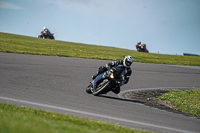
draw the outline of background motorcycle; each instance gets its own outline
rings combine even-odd
[[[46,38],[55,40],[55,36],[54,38],[55,34],[53,33],[48,33],[44,31],[41,31],[41,34],[37,37],[40,38],[45,38],[46,40]]]
[[[92,95],[97,96],[101,94],[105,94],[110,91],[114,90],[116,87],[121,86],[125,78],[125,76],[123,75],[125,75],[127,70],[122,67],[121,67],[117,66],[119,67],[113,68],[97,76],[89,85],[86,89],[86,92],[90,94],[94,94]]]
[[[146,47],[146,44],[140,44],[138,45],[137,43],[136,48],[138,52],[145,52],[149,53],[149,52]]]

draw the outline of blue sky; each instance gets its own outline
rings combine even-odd
[[[169,54],[176,55],[174,54],[182,55],[186,53],[200,54],[200,0],[30,0],[0,0],[0,32],[10,33],[36,37],[39,35],[43,27],[47,27],[51,32],[56,34],[55,38],[58,40],[83,43],[90,44],[123,48],[127,49],[136,50],[135,45],[137,41],[147,44],[147,49],[152,53]]]

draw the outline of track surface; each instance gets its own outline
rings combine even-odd
[[[200,132],[200,119],[185,116],[145,106],[137,103],[138,102],[124,100],[111,92],[106,95],[104,95],[97,97],[90,95],[85,92],[85,88],[91,80],[91,76],[97,71],[98,66],[104,65],[109,61],[103,60],[84,59],[74,58],[56,57],[6,53],[0,53],[0,102],[4,102],[36,108],[79,116],[90,119],[101,120],[108,122],[116,123],[123,126],[127,126],[133,128],[142,129],[157,132]],[[200,70],[167,65],[139,63],[133,63],[132,68],[133,72],[130,80],[128,84],[122,87],[122,91],[145,88],[174,87],[200,87]]]

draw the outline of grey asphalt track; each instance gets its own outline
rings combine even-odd
[[[90,95],[85,92],[85,88],[91,80],[91,76],[97,71],[98,66],[104,65],[109,61],[103,60],[86,59],[46,56],[21,54],[5,53],[0,53],[0,102],[5,102],[13,104],[20,105],[62,113],[79,116],[85,118],[97,120],[101,120],[133,128],[142,129],[157,132],[173,133],[184,132],[200,132],[200,119],[190,117],[145,106],[134,101],[124,100],[111,92],[106,95],[104,95],[97,97]],[[128,84],[122,87],[122,91],[133,90],[133,89],[169,87],[195,87],[200,88],[200,70],[198,69],[187,68],[176,66],[157,64],[137,63],[133,63],[132,68],[133,72],[130,80]]]

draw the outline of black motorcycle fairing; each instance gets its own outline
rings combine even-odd
[[[96,88],[97,87],[97,83],[101,81],[103,76],[107,74],[105,73],[108,73],[108,71],[105,72],[97,76],[91,83],[93,87],[92,88],[94,92]]]
[[[98,85],[106,79],[110,79],[109,80],[111,84],[111,88],[109,89],[112,90],[114,88],[122,85],[122,81],[125,79],[125,74],[127,73],[127,69],[122,66],[118,66],[118,67],[113,68],[97,76],[91,83],[93,87],[92,86],[92,91],[95,92],[97,88]],[[114,75],[114,79],[113,79],[109,76],[111,76],[112,73]],[[107,91],[109,91],[108,89]]]
[[[41,34],[37,37],[40,38],[45,38],[46,40],[46,38],[55,40],[55,36],[54,38],[55,34],[53,33],[48,32],[44,31],[41,31]]]

